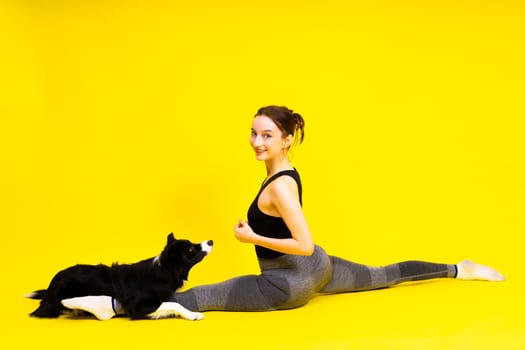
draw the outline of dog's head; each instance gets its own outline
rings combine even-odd
[[[172,271],[177,279],[187,281],[189,272],[191,268],[211,252],[213,245],[213,241],[210,240],[199,243],[194,243],[187,240],[177,240],[171,232],[167,237],[167,242],[165,248],[157,258],[157,262],[162,266]]]

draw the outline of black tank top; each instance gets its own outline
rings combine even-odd
[[[282,239],[285,238],[293,238],[290,231],[282,218],[269,215],[262,212],[257,205],[259,197],[263,190],[274,180],[281,176],[290,176],[296,181],[298,188],[300,202],[302,206],[302,187],[300,178],[298,172],[295,170],[285,170],[277,173],[272,176],[263,183],[256,197],[250,206],[247,215],[249,224],[255,233],[266,237]],[[256,253],[258,258],[272,259],[283,255],[285,254],[256,245],[255,246]]]

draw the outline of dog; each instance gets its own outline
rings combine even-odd
[[[57,273],[51,281],[48,288],[30,293],[27,297],[34,299],[41,299],[39,307],[29,315],[41,318],[57,318],[68,309],[61,303],[63,299],[86,296],[103,295],[112,297],[119,302],[124,312],[132,319],[140,319],[149,318],[154,319],[175,316],[180,316],[186,319],[202,319],[202,314],[192,312],[186,309],[179,304],[170,302],[164,303],[187,281],[189,272],[192,267],[201,261],[211,252],[213,245],[212,239],[201,243],[193,243],[188,240],[177,240],[171,232],[167,237],[167,242],[160,255],[131,264],[121,264],[115,263],[111,266],[102,264],[96,265],[79,264],[65,269]]]

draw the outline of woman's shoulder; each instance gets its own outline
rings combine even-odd
[[[298,198],[299,192],[299,185],[296,179],[290,175],[286,174],[282,174],[282,175],[272,181],[268,186],[268,190],[273,197],[280,198],[285,198],[291,195]]]

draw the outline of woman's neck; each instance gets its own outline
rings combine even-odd
[[[286,170],[291,170],[293,169],[293,165],[291,163],[288,159],[289,158],[283,158],[283,159],[276,161],[270,161],[270,160],[265,163],[266,166],[267,176],[268,177],[272,176],[277,173]]]

